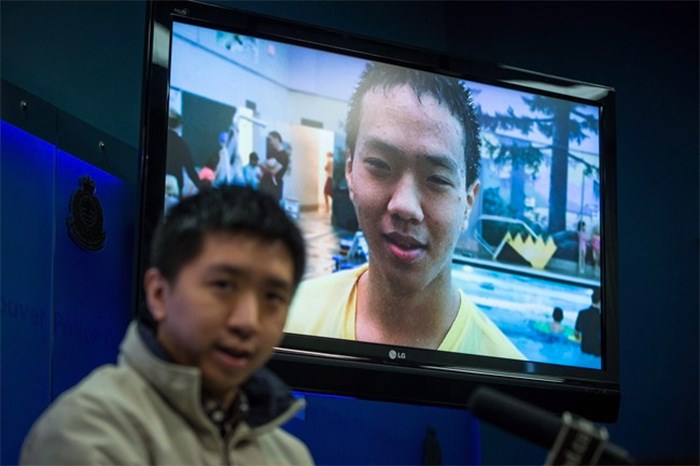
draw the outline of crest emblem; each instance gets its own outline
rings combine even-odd
[[[88,251],[97,251],[102,249],[106,240],[106,233],[103,228],[103,213],[101,204],[95,193],[95,182],[91,177],[86,175],[80,178],[79,182],[80,188],[73,193],[70,201],[69,216],[67,220],[69,235],[74,242],[80,247]]]

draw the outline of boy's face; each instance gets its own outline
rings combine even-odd
[[[477,182],[468,191],[465,185],[464,136],[462,127],[445,106],[429,95],[422,95],[420,102],[411,87],[403,85],[385,91],[381,88],[368,92],[362,99],[361,118],[354,154],[350,154],[346,167],[346,176],[360,226],[367,240],[370,251],[370,267],[384,277],[401,286],[419,290],[439,278],[449,279],[452,254],[460,233],[467,224],[468,216],[478,189]]]
[[[268,360],[274,348],[281,341],[288,308],[293,295],[293,258],[282,241],[269,242],[247,235],[234,235],[226,233],[211,233],[206,235],[201,253],[182,268],[173,283],[169,283],[156,269],[150,269],[145,276],[145,286],[150,310],[158,323],[157,338],[176,363],[201,369],[204,390],[227,405],[232,401],[240,385]]]

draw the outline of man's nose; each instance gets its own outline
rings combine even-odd
[[[387,209],[389,213],[392,217],[396,217],[404,221],[415,223],[419,223],[423,221],[424,217],[422,206],[422,194],[414,175],[410,173],[406,173],[394,184],[394,188]]]
[[[239,294],[231,305],[227,322],[227,326],[229,330],[243,338],[247,338],[256,333],[259,327],[260,304],[255,290],[249,290]]]

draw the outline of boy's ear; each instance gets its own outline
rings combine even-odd
[[[348,186],[350,200],[354,202],[354,193],[352,177],[352,169],[353,157],[348,148],[346,150],[345,174],[346,181]]]
[[[466,199],[466,205],[462,225],[462,231],[466,231],[469,225],[469,221],[472,210],[475,204],[475,201],[480,189],[480,184],[479,180],[475,180],[472,184],[467,190]]]
[[[163,276],[157,268],[149,268],[144,275],[144,286],[146,301],[150,312],[156,323],[160,322],[165,318],[167,313],[166,298],[170,285],[168,281]]]

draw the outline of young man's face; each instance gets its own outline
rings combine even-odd
[[[381,88],[369,92],[362,98],[361,117],[354,154],[350,154],[346,167],[346,176],[360,226],[367,240],[370,251],[370,266],[391,282],[418,290],[438,279],[449,280],[452,254],[460,233],[466,226],[470,209],[478,189],[478,182],[467,190],[463,129],[455,117],[432,96],[422,95],[420,102],[411,87],[404,85],[385,91]]]
[[[175,280],[171,284],[154,268],[146,273],[145,284],[149,307],[158,324],[156,337],[177,364],[197,367],[201,370],[204,390],[227,404],[231,402],[239,386],[269,359],[274,347],[280,342],[288,308],[293,295],[293,259],[285,245],[279,241],[270,242],[246,235],[233,235],[225,233],[206,234],[201,254],[183,267]]]

